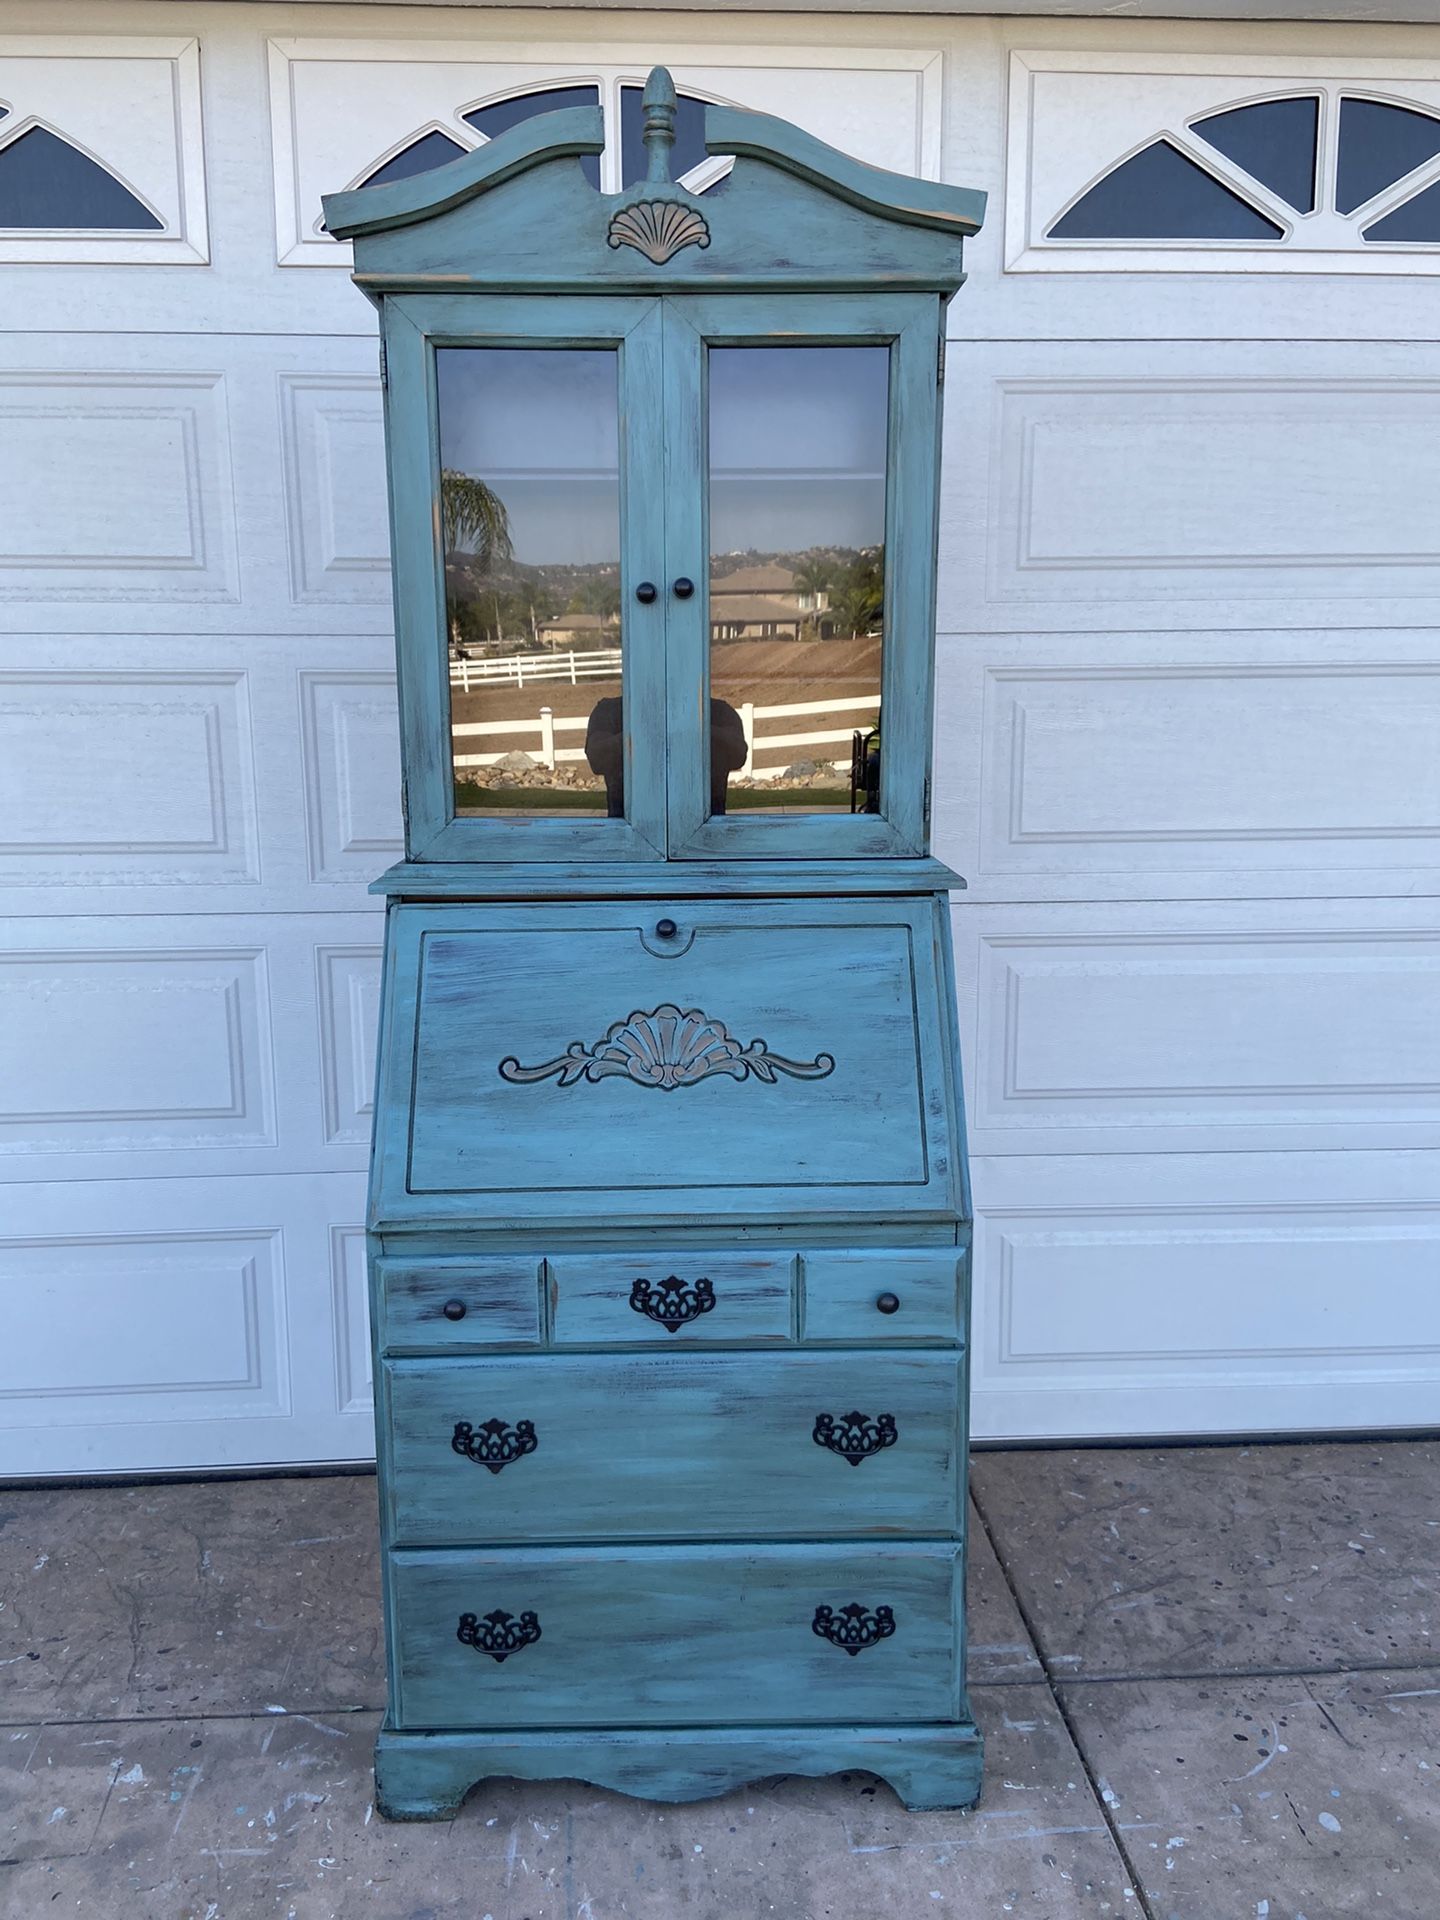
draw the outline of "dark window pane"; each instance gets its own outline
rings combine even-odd
[[[1193,123],[1192,130],[1299,211],[1308,213],[1314,209],[1319,102],[1316,95],[1257,103],[1214,114]]]
[[[625,188],[646,178],[649,161],[643,143],[642,87],[627,86],[621,88],[621,137],[622,183]],[[671,155],[671,178],[678,179],[707,157],[704,142],[704,102],[680,93],[678,98],[674,145]]]
[[[1348,96],[1341,101],[1336,203],[1339,213],[1350,213],[1417,167],[1440,154],[1440,119],[1420,112]]]
[[[488,138],[494,138],[512,127],[541,114],[568,108],[600,105],[600,89],[594,85],[577,85],[542,89],[495,102],[475,109],[461,116]],[[594,155],[585,155],[581,161],[583,170],[592,187],[599,188],[599,158]]]
[[[103,167],[45,128],[33,127],[0,150],[0,228],[48,228],[158,231],[164,224]]]
[[[1165,140],[1158,140],[1112,170],[1052,226],[1047,237],[1062,239],[1276,239],[1283,231]]]
[[[1368,242],[1403,242],[1440,243],[1440,182],[1427,188],[1363,231],[1362,238]]]
[[[366,187],[383,185],[430,171],[459,157],[466,151],[459,143],[438,130],[432,130],[413,141],[368,175],[361,184]]]

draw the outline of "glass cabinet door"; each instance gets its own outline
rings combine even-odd
[[[655,301],[588,300],[561,319],[555,303],[449,297],[393,303],[386,336],[391,387],[392,497],[403,660],[409,838],[411,859],[659,858],[664,845],[662,739],[641,739],[636,720],[658,722],[663,708],[665,601],[647,577],[659,564],[660,309]],[[413,485],[414,468],[424,462],[425,484]]]
[[[775,305],[750,299],[675,299],[667,303],[666,366],[668,405],[702,429],[669,437],[667,565],[671,574],[669,663],[669,841],[671,854],[794,857],[920,852],[924,843],[924,774],[930,715],[937,309],[925,296],[885,299],[806,296]]]

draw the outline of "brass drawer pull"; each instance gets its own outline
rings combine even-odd
[[[512,1425],[497,1419],[490,1419],[476,1428],[471,1422],[461,1421],[456,1423],[451,1443],[453,1452],[487,1468],[493,1474],[499,1474],[505,1466],[535,1451],[538,1443],[534,1422],[521,1420]]]
[[[898,1435],[894,1415],[885,1413],[870,1417],[856,1410],[839,1416],[822,1413],[816,1417],[812,1433],[813,1441],[854,1465],[897,1443]]]
[[[653,1285],[647,1278],[638,1278],[633,1282],[629,1297],[630,1308],[675,1333],[682,1326],[712,1311],[717,1303],[712,1282],[707,1278],[698,1278],[692,1286],[673,1274]]]
[[[853,1656],[893,1635],[896,1629],[893,1608],[882,1604],[870,1610],[857,1603],[850,1603],[837,1609],[824,1605],[817,1606],[812,1623],[812,1632]]]
[[[524,1611],[517,1617],[504,1610],[496,1609],[482,1618],[471,1612],[460,1615],[457,1631],[457,1639],[501,1663],[512,1654],[542,1638],[536,1611]]]

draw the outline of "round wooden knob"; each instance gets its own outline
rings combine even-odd
[[[657,597],[657,588],[653,583],[646,581],[638,584],[635,591],[637,600],[644,604],[653,603]]]
[[[899,1309],[901,1304],[898,1295],[892,1292],[885,1292],[878,1296],[875,1303],[877,1309],[880,1313],[888,1316],[896,1313]]]
[[[678,931],[677,923],[673,919],[667,918],[662,918],[655,924],[655,933],[657,937],[666,939],[674,937]]]
[[[444,1304],[443,1309],[444,1317],[453,1322],[458,1322],[466,1316],[467,1308],[465,1301],[458,1299],[451,1299]]]
[[[694,582],[688,578],[683,576],[676,579],[673,584],[673,591],[676,597],[683,600],[692,597],[695,591]]]

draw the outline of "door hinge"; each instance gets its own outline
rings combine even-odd
[[[378,355],[380,383],[383,390],[388,390],[388,363],[386,343],[383,335],[379,341]]]
[[[947,341],[943,331],[938,339],[937,358],[937,384],[943,386],[945,378]]]
[[[932,780],[928,774],[923,781],[923,794],[922,815],[924,828],[928,833],[931,823],[932,797]]]

